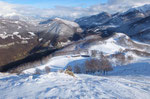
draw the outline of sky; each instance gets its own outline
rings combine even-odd
[[[81,18],[79,17],[94,15],[103,12],[107,12],[111,14],[118,12],[122,12],[126,11],[131,8],[145,5],[146,4],[150,4],[150,0],[0,0],[0,16],[6,17],[13,16],[27,16],[47,18],[52,17],[68,18],[72,19]]]
[[[95,4],[105,3],[108,1],[106,0],[0,0],[2,1],[14,4],[17,4],[30,5],[40,8],[52,8],[56,6],[70,6],[74,7],[79,6],[84,7],[88,7]]]

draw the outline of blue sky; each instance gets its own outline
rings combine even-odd
[[[105,3],[108,1],[106,0],[0,0],[1,1],[3,1],[14,4],[19,4],[32,5],[36,7],[43,8],[52,8],[56,6],[71,6],[75,7],[77,6],[84,7],[88,7],[92,5],[98,4]]]

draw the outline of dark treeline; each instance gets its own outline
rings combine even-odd
[[[49,50],[45,50],[47,51],[32,54],[23,59],[13,62],[10,63],[6,65],[1,66],[0,68],[0,72],[6,72],[12,69],[16,68],[21,65],[27,63],[37,61],[42,59],[42,58],[54,53],[54,52],[60,50],[58,49],[51,49]]]

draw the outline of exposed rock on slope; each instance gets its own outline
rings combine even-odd
[[[67,43],[73,40],[78,40],[80,37],[80,33],[81,35],[82,30],[78,24],[74,22],[69,21],[57,18],[54,18],[56,19],[46,21],[41,23],[40,25],[41,29],[43,27],[45,27],[45,32],[42,34],[40,34],[40,38],[42,38],[42,40],[40,41],[42,45],[57,47],[58,47],[62,46],[61,47],[67,44],[69,44]]]

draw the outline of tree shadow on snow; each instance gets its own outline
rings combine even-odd
[[[150,76],[150,63],[134,63],[130,64],[122,66],[117,66],[113,68],[115,69],[107,74],[110,76]]]

